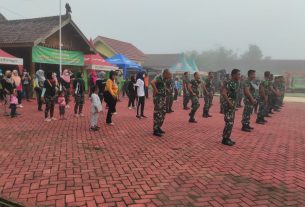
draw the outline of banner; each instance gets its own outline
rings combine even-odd
[[[1,57],[0,58],[0,64],[16,65],[23,65],[23,59],[19,58],[2,57]]]
[[[32,49],[32,61],[36,63],[56,64],[60,64],[60,51],[56,49],[49,48],[40,46],[34,46]],[[70,51],[62,50],[62,65],[82,66],[84,66],[84,56],[83,52],[75,51]]]

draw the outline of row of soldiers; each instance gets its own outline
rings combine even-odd
[[[283,77],[277,77],[274,79],[273,75],[268,71],[264,73],[265,79],[258,85],[256,80],[256,73],[253,69],[248,71],[248,78],[242,82],[240,80],[241,77],[239,69],[233,69],[231,72],[231,77],[224,80],[222,84],[220,97],[221,101],[221,109],[224,114],[225,127],[224,127],[222,139],[222,144],[232,146],[236,143],[231,138],[232,127],[233,128],[240,90],[243,90],[244,98],[244,107],[242,119],[242,130],[246,132],[251,132],[254,128],[250,126],[250,118],[253,113],[255,105],[259,106],[256,123],[259,124],[264,124],[267,122],[264,117],[270,117],[270,113],[277,111],[283,106],[283,101],[285,93],[285,85]],[[189,123],[196,123],[195,114],[200,106],[199,99],[200,90],[203,91],[205,103],[203,109],[202,117],[207,118],[212,117],[209,113],[212,104],[214,93],[213,78],[213,72],[209,73],[207,78],[202,81],[199,73],[195,71],[193,80],[188,80],[188,73],[185,73],[183,79],[183,107],[186,111],[190,109],[187,106],[188,102],[191,101],[191,110],[189,114]],[[153,135],[160,137],[165,133],[161,128],[165,118],[165,114],[171,111],[172,101],[171,97],[172,95],[171,87],[172,81],[172,75],[169,69],[165,69],[160,75],[156,76],[152,83],[151,81],[154,95],[154,118]]]

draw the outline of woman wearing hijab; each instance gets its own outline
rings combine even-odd
[[[43,101],[42,100],[41,96],[43,87],[44,87],[45,78],[44,71],[40,69],[36,72],[35,83],[34,81],[35,85],[35,89],[34,87],[36,94],[38,109],[38,111],[43,111],[42,108]]]
[[[102,104],[104,97],[104,92],[106,84],[106,76],[105,72],[101,71],[99,73],[98,71],[97,77],[98,77],[96,81],[96,86],[99,90],[98,95]]]
[[[31,81],[32,79],[30,75],[25,68],[23,69],[22,80],[23,88],[25,96],[27,101],[30,102],[30,100],[32,93]]]
[[[85,84],[85,83],[83,79],[83,75],[84,76],[82,72],[80,72],[76,74],[76,77],[74,81],[73,82],[73,86],[75,101],[74,112],[76,117],[82,116],[80,117],[83,117],[84,116],[82,112],[84,103]]]
[[[5,115],[8,116],[10,115],[9,110],[10,96],[14,89],[16,89],[15,83],[13,79],[12,78],[12,72],[9,70],[8,69],[5,73],[3,80],[2,79],[3,94],[5,98],[4,107]]]
[[[108,105],[109,108],[107,114],[106,123],[109,125],[114,125],[114,123],[112,121],[112,116],[116,111],[116,105],[118,98],[118,86],[116,83],[116,75],[117,77],[116,71],[111,71],[110,74],[109,79],[107,80],[104,94],[105,100]]]
[[[137,110],[137,115],[136,117],[140,119],[142,118],[146,118],[145,114],[144,116],[145,97],[145,81],[144,83],[145,73],[143,72],[139,72],[137,76],[137,81],[135,85],[137,88],[137,95],[138,99]],[[139,110],[141,107],[141,114],[139,114]]]
[[[94,93],[95,85],[96,87],[96,82],[98,78],[98,77],[95,70],[92,70],[89,76],[89,84],[90,90],[89,97],[91,97],[91,94]]]
[[[21,79],[19,75],[17,70],[13,70],[12,74],[12,78],[14,81],[16,87],[17,93],[18,103],[18,107],[22,108],[23,106],[21,105],[22,101],[22,89],[23,91]]]
[[[131,107],[135,108],[135,99],[137,95],[137,93],[135,87],[136,81],[135,76],[131,76],[131,79],[128,84],[127,89],[127,94],[129,99],[128,104],[128,108],[131,109],[132,109]]]
[[[70,85],[71,81],[70,72],[66,69],[65,68],[60,79],[60,83],[63,91],[64,91],[66,104],[66,108],[69,108],[70,96]]]
[[[55,80],[52,72],[48,72],[46,76],[46,81],[45,79],[44,84],[42,92],[41,97],[44,101],[46,105],[45,112],[45,121],[48,122],[57,120],[58,119],[54,118],[54,111],[56,95],[56,80]],[[50,119],[49,116],[49,111],[50,113]]]

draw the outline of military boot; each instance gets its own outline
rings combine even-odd
[[[245,132],[251,132],[251,131],[247,126],[249,125],[243,125],[241,130]]]

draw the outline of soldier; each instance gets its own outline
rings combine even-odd
[[[223,135],[222,144],[230,146],[232,146],[236,143],[230,138],[234,122],[236,109],[236,105],[238,92],[238,86],[240,78],[240,70],[238,69],[233,69],[231,73],[231,78],[226,84],[223,88],[222,94],[224,99],[223,105],[224,109],[224,116],[225,126],[223,131]]]
[[[223,96],[222,95],[222,91],[227,82],[230,79],[229,74],[226,74],[226,75],[222,81],[221,80],[220,89],[220,113],[223,114],[224,114],[223,104],[224,100]]]
[[[174,112],[172,109],[174,97],[173,95],[174,89],[174,82],[172,78],[166,81],[166,111],[167,113],[171,113]]]
[[[156,76],[154,80],[152,80],[151,84],[153,89],[154,99],[154,112],[153,116],[154,120],[153,129],[153,135],[159,137],[160,137],[165,133],[161,128],[163,124],[165,118],[166,110],[166,81],[170,79],[171,79],[171,74],[169,70],[170,69],[165,69],[160,75]]]
[[[239,90],[237,101],[237,108],[242,108],[242,107],[241,103],[244,95],[243,92],[244,92],[243,89],[243,85],[245,78],[242,74],[241,79],[239,83],[239,87],[238,92]]]
[[[190,99],[190,95],[188,89],[188,85],[190,81],[189,80],[189,76],[188,72],[185,72],[183,78],[182,86],[183,94],[183,108],[184,110],[188,110],[191,109],[187,106]]]
[[[279,110],[281,103],[282,91],[281,91],[282,89],[281,76],[277,77],[276,76],[273,86],[274,90],[275,88],[276,94],[274,96],[274,103],[273,101],[274,106],[274,110],[277,112],[281,111]]]
[[[197,72],[194,73],[194,78],[188,85],[188,91],[189,91],[192,104],[192,108],[190,113],[189,114],[190,117],[189,122],[192,123],[197,123],[197,122],[194,117],[196,112],[200,106],[199,99],[199,88],[201,84],[200,78],[200,74]]]
[[[277,100],[280,95],[279,90],[274,86],[278,83],[275,83],[274,77],[272,73],[270,76],[269,87],[270,91],[269,89],[269,113],[272,114],[273,114],[272,109],[277,112],[279,112],[279,111],[276,105]]]
[[[279,103],[281,108],[282,106],[283,108],[283,103],[285,95],[285,89],[286,91],[285,84],[285,80],[283,76],[281,76],[280,81],[280,103]]]
[[[205,103],[203,110],[203,116],[204,118],[213,117],[209,114],[209,110],[211,106],[214,92],[213,81],[213,79],[214,77],[212,72],[209,72],[208,74],[208,78],[204,81],[203,86],[204,97]]]
[[[268,100],[269,86],[269,82],[270,72],[268,71],[267,70],[264,74],[264,76],[265,80],[260,83],[259,90],[259,97],[260,95],[259,102],[259,111],[258,111],[256,123],[259,124],[264,124],[267,122],[264,118],[266,117],[268,111],[267,110],[268,104],[267,106]]]
[[[242,118],[242,131],[249,132],[254,129],[250,125],[250,121],[251,115],[253,111],[254,106],[256,103],[256,90],[258,89],[257,86],[254,81],[255,81],[256,76],[255,75],[256,72],[253,70],[249,70],[248,73],[248,79],[244,81],[243,86],[245,98],[244,99],[244,108]]]

